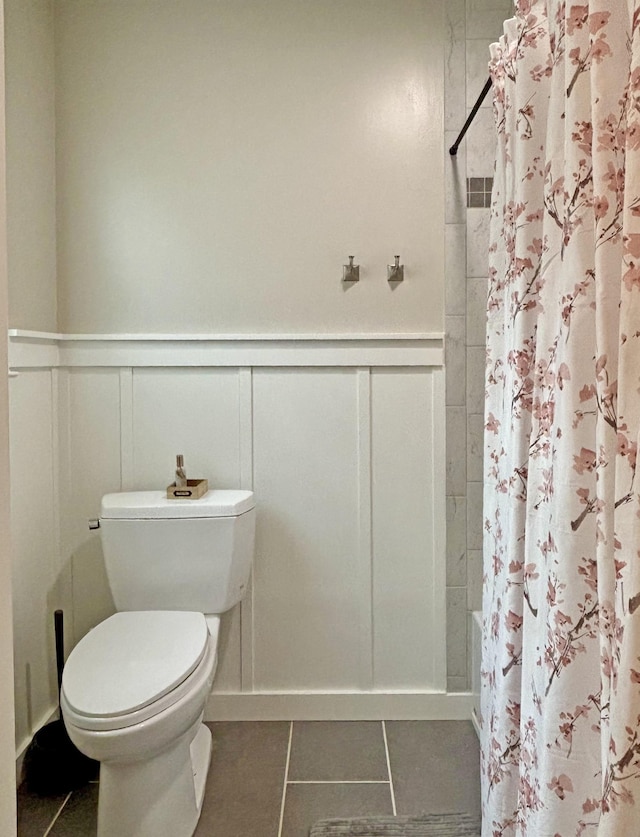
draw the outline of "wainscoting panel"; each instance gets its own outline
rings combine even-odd
[[[358,461],[356,376],[352,370],[258,370],[254,375],[254,488],[259,499],[253,606],[254,636],[254,687],[260,691],[357,689],[358,685],[359,638],[357,627],[361,619],[358,570]]]
[[[239,384],[238,370],[233,368],[170,367],[134,369],[132,385],[132,489],[165,488],[174,478],[176,453],[184,454],[188,477],[207,477],[211,488],[236,487],[240,485]],[[241,669],[240,608],[236,607],[222,617],[218,665],[214,687],[216,691],[241,691]],[[124,422],[130,417],[123,415]]]
[[[55,698],[46,613],[54,599],[65,602],[74,642],[113,611],[98,532],[89,530],[88,520],[99,516],[101,495],[118,490],[164,489],[172,479],[176,453],[184,454],[189,474],[208,477],[211,486],[253,488],[257,499],[256,553],[251,587],[244,601],[223,617],[218,668],[207,717],[376,717],[446,717],[444,583],[444,380],[441,345],[435,338],[331,340],[265,340],[262,355],[258,336],[247,342],[235,339],[82,337],[16,334],[9,360],[19,376],[12,380],[12,492],[15,496],[17,667],[21,735],[26,737]],[[33,461],[38,461],[38,526],[33,526],[26,492]],[[27,669],[50,683],[35,702],[28,696]],[[458,717],[466,705],[463,698],[450,705],[451,717]]]
[[[64,503],[63,529],[67,535],[67,552],[63,558],[71,563],[73,584],[73,627],[76,642],[98,623],[115,611],[106,576],[99,534],[89,529],[88,521],[99,517],[101,497],[106,493],[121,490],[121,432],[120,377],[117,369],[86,369],[72,368],[68,372],[67,404],[60,407],[68,413],[68,422],[61,430],[61,462],[65,463],[68,482],[63,489]]]
[[[150,486],[166,487],[174,479],[176,454],[184,454],[188,475],[192,477],[207,476],[211,487],[238,486],[240,481],[239,424],[239,386],[237,369],[179,368],[146,368],[133,370],[133,487],[138,490]]]
[[[443,486],[437,482],[436,447],[434,443],[434,390],[436,371],[375,369],[372,374],[372,457],[373,611],[375,615],[373,636],[375,689],[442,689],[444,685],[444,668],[438,654],[444,612],[434,530],[443,525],[442,518],[437,516]]]
[[[55,696],[56,684],[54,668],[53,613],[56,608],[69,603],[59,569],[59,549],[57,539],[57,491],[55,486],[52,435],[54,424],[54,411],[51,370],[35,370],[10,381],[11,487],[12,563],[16,718],[16,743],[20,751],[36,727],[48,719]]]

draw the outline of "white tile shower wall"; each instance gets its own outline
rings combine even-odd
[[[468,584],[467,552],[466,545],[466,497],[449,496],[446,500],[447,530],[448,535],[446,547],[447,555],[447,570],[446,581],[447,587],[463,587]]]
[[[446,280],[445,291],[447,387],[446,391],[447,443],[447,678],[449,692],[470,689],[470,620],[467,613],[481,607],[482,563],[482,530],[484,326],[487,272],[489,208],[467,208],[466,187],[468,177],[492,177],[495,142],[491,95],[487,96],[455,158],[447,154],[488,76],[489,44],[502,34],[502,22],[513,14],[513,0],[450,0],[446,4],[445,98],[446,198]]]
[[[445,241],[446,251],[449,256],[447,267],[447,283],[445,287],[445,301],[447,316],[466,316],[465,299],[466,265],[466,224],[448,223],[445,228]]]
[[[466,317],[462,316],[447,316],[445,320],[446,336],[445,363],[447,368],[446,391],[446,403],[449,407],[466,405]]]

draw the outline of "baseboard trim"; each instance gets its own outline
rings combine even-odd
[[[477,730],[477,723],[473,715],[473,694],[469,693],[340,693],[224,693],[212,694],[207,703],[204,721],[295,720],[472,720]],[[24,755],[32,738],[27,737],[20,742],[16,752],[16,784],[20,785]],[[59,717],[58,708],[43,715],[39,728]]]
[[[224,693],[212,694],[207,703],[204,721],[293,720],[470,720],[473,706],[473,695],[469,693],[388,693],[264,693],[256,694]]]

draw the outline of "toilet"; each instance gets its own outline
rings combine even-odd
[[[211,733],[201,721],[216,671],[220,616],[244,597],[254,552],[255,508],[253,492],[238,490],[212,490],[197,500],[170,500],[160,491],[109,493],[102,500],[99,524],[107,575],[117,612],[90,631],[73,649],[63,671],[60,707],[69,736],[81,752],[100,762],[98,837],[192,837],[199,819],[211,754]]]

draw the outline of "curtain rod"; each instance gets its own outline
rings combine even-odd
[[[492,81],[489,77],[484,87],[470,113],[463,127],[454,143],[449,150],[450,155],[455,156],[457,152],[460,143],[465,135],[477,112],[489,91],[492,85]]]

